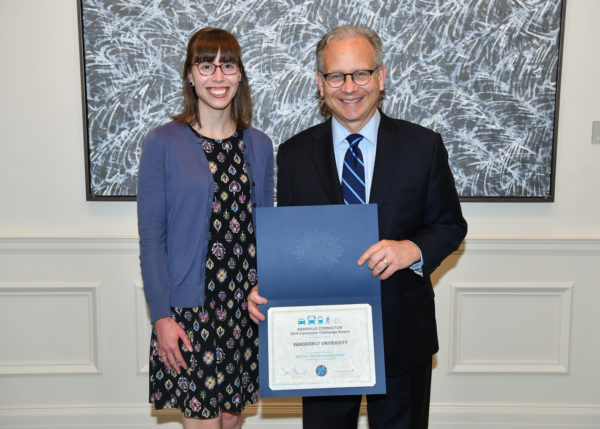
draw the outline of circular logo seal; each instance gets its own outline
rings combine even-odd
[[[319,270],[326,268],[333,270],[334,266],[340,264],[340,259],[344,252],[339,237],[327,230],[313,230],[304,233],[303,237],[296,241],[294,253],[297,261],[312,271]]]
[[[316,374],[321,377],[325,376],[327,372],[327,367],[324,365],[320,365],[316,367]]]

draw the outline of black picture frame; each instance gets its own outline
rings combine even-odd
[[[337,25],[348,23],[371,26],[382,38],[388,75],[382,108],[387,114],[419,123],[442,133],[461,200],[476,202],[554,202],[558,114],[566,0],[535,0],[519,3],[496,0],[475,0],[460,8],[444,10],[437,2],[391,2],[388,6],[374,0],[348,0],[340,10],[325,9],[312,0],[285,2],[205,0],[197,3],[175,0],[167,4],[156,0],[132,4],[124,0],[77,0],[79,30],[84,139],[86,200],[91,201],[135,201],[136,176],[143,137],[151,129],[169,120],[180,108],[181,69],[189,36],[198,28],[223,23],[222,27],[234,33],[242,46],[246,70],[249,76],[255,107],[254,125],[272,137],[275,147],[299,131],[324,120],[319,113],[314,80],[314,46],[322,34]],[[418,4],[429,10],[408,10]]]

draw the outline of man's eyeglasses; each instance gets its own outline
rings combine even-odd
[[[201,62],[195,64],[200,74],[207,76],[212,76],[215,72],[217,67],[221,68],[222,73],[226,75],[232,75],[238,73],[238,65],[233,62],[226,62],[218,65],[208,62]]]
[[[368,70],[358,70],[351,73],[342,73],[338,72],[326,73],[320,73],[330,87],[334,88],[338,88],[342,86],[345,82],[347,76],[351,76],[352,81],[357,85],[362,86],[366,85],[371,81],[371,77],[374,72],[378,67],[376,69]]]

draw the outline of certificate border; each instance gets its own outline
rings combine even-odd
[[[282,308],[281,312],[299,312],[301,308],[308,310],[314,308],[316,312],[321,312],[325,308],[331,309],[330,311],[340,312],[347,311],[362,311],[366,319],[370,319],[370,323],[364,325],[368,339],[367,353],[369,354],[368,361],[369,373],[373,375],[351,383],[346,383],[346,387],[372,387],[376,382],[377,371],[375,364],[375,341],[373,333],[373,307],[368,303],[358,303],[356,304],[342,304],[309,306],[289,306],[285,307],[281,306],[274,307],[270,307],[269,310]],[[270,365],[268,378],[269,382],[269,389],[278,391],[281,390],[298,389],[298,384],[308,386],[312,384],[314,386],[323,386],[321,387],[303,387],[303,389],[317,389],[330,388],[329,384],[335,383],[331,381],[316,383],[302,382],[277,383],[277,387],[272,387],[271,381],[275,384],[276,375],[274,365]],[[274,352],[273,344],[269,344],[268,353],[269,362],[273,360]],[[335,307],[344,307],[346,308],[333,309]],[[357,306],[352,309],[348,306]],[[367,331],[370,326],[371,332]]]
[[[277,397],[331,396],[373,394],[386,394],[384,353],[383,346],[383,331],[381,315],[381,298],[373,296],[363,297],[325,298],[317,299],[302,299],[284,300],[270,299],[268,303],[260,307],[267,319],[259,324],[259,378],[260,394],[261,398]],[[272,307],[301,307],[315,305],[339,305],[341,304],[370,304],[372,312],[373,334],[373,344],[374,348],[376,381],[374,386],[344,387],[330,388],[288,389],[274,390],[269,388],[269,360],[268,353],[269,347],[268,334],[268,310]]]

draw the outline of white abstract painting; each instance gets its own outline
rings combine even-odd
[[[181,74],[187,41],[194,31],[205,26],[221,27],[235,34],[242,47],[244,64],[249,78],[254,106],[254,126],[266,132],[277,146],[299,131],[323,121],[318,108],[315,75],[315,45],[322,35],[339,24],[367,25],[377,31],[383,41],[388,75],[382,111],[391,116],[408,120],[442,133],[459,194],[464,199],[552,200],[561,28],[564,0],[405,0],[399,1],[345,0],[318,1],[312,0],[80,0],[80,11],[87,134],[88,199],[134,199],[138,164],[143,136],[181,110]]]

